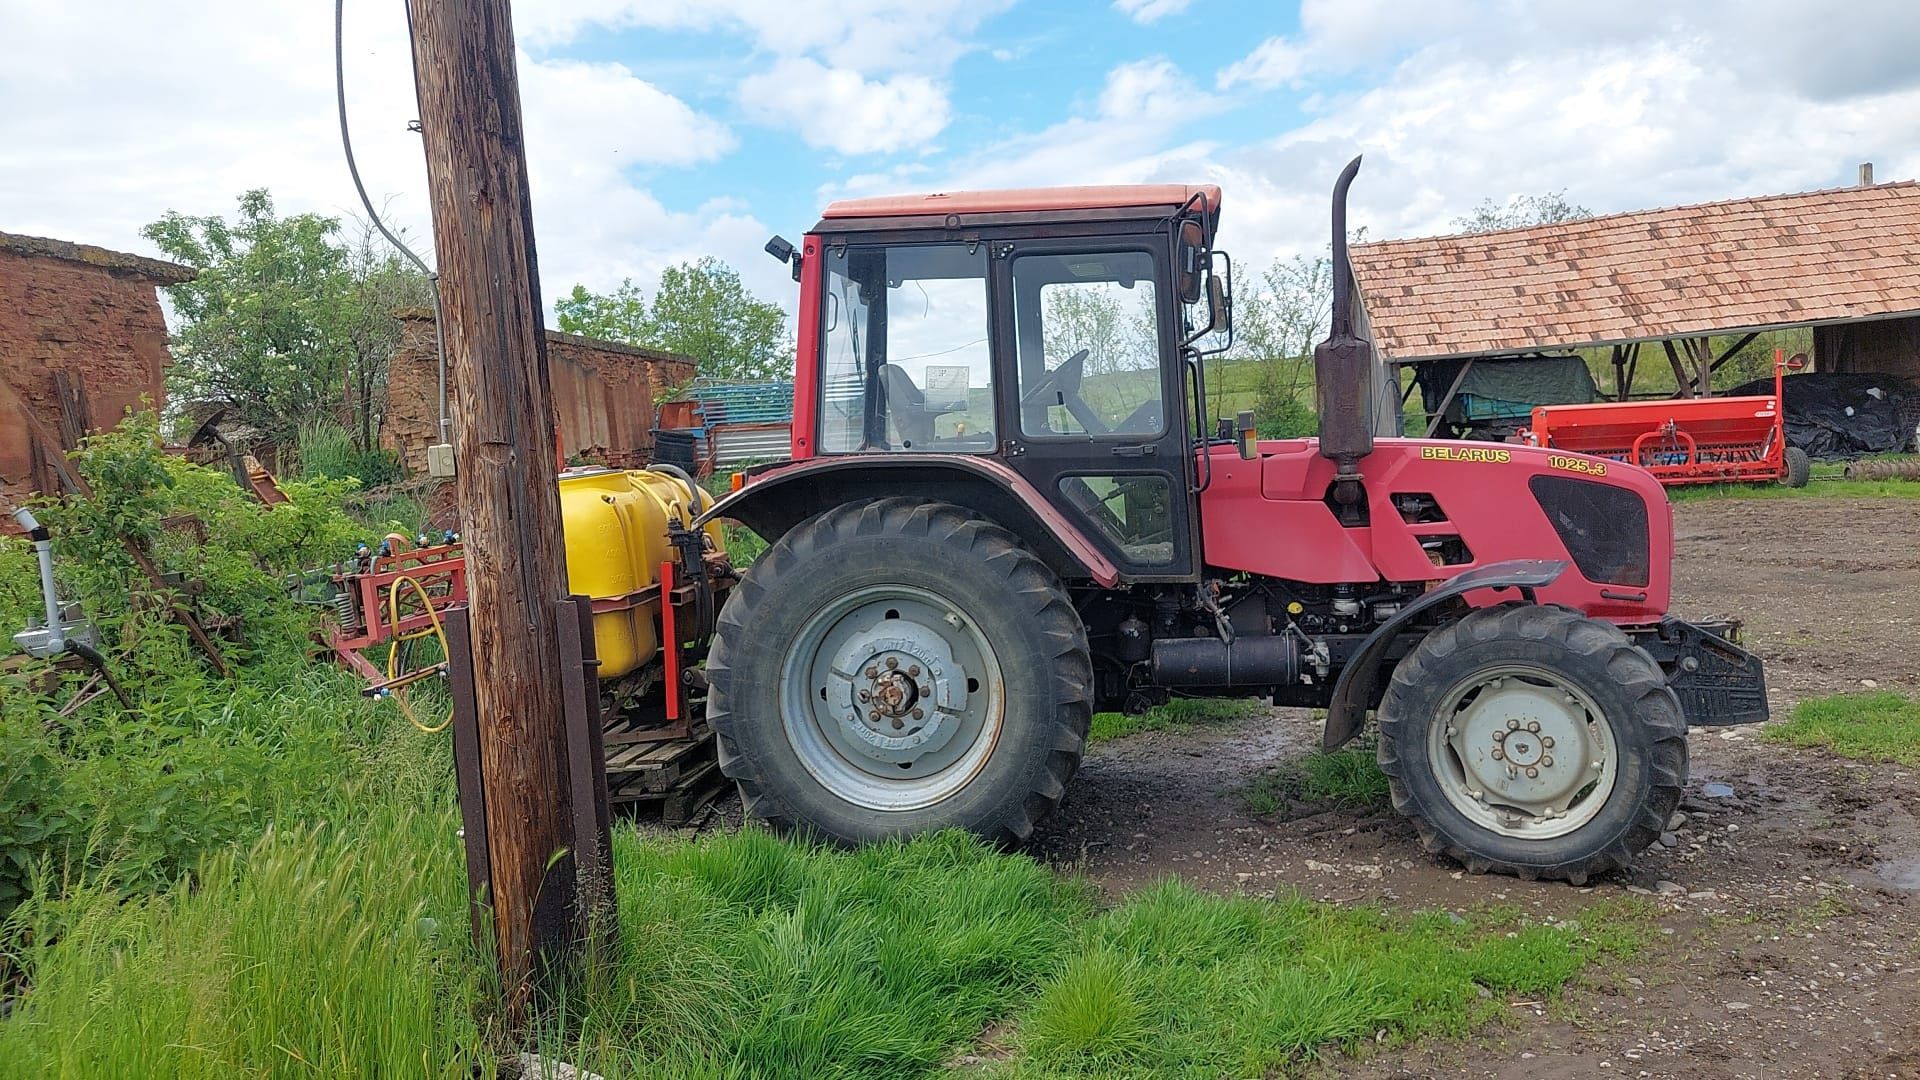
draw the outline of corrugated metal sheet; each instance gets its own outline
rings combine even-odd
[[[751,461],[784,460],[790,456],[791,446],[790,423],[771,424],[731,424],[709,429],[713,445],[713,461],[716,466],[729,466]]]

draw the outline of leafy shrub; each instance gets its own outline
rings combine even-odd
[[[359,448],[349,431],[332,422],[310,421],[299,428],[297,450],[300,473],[302,480],[351,480],[366,488],[379,487],[404,479],[405,471],[398,453],[379,447]]]
[[[53,859],[58,858],[81,831],[84,825],[69,794],[57,751],[51,740],[37,730],[37,719],[24,698],[0,697],[0,918],[26,896],[32,876]]]

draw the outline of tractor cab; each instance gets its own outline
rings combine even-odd
[[[1226,264],[1210,247],[1220,208],[1220,190],[1176,184],[857,199],[832,204],[798,249],[779,241],[769,246],[794,263],[802,288],[792,453],[795,459],[941,459],[949,483],[983,472],[1010,474],[1038,494],[1045,510],[1066,517],[1117,581],[1197,580],[1200,560],[1193,446],[1207,435],[1194,397],[1203,388],[1197,346],[1207,337],[1224,342],[1227,322],[1227,291],[1211,267]],[[923,466],[929,484],[940,485],[942,467],[931,460]]]

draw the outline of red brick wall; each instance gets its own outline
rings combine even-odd
[[[57,258],[0,250],[0,375],[57,438],[60,429],[54,373],[63,370],[84,393],[90,420],[96,429],[113,426],[146,395],[156,409],[164,403],[163,371],[169,362],[165,322],[152,280],[141,274]],[[0,426],[0,498],[12,499],[31,490],[33,454],[26,426],[9,415]],[[10,410],[12,402],[0,402],[0,410]]]
[[[656,403],[667,389],[686,384],[694,375],[694,361],[679,355],[624,346],[548,330],[547,341],[549,373],[563,446],[568,454],[618,464],[639,463],[650,456]],[[399,451],[411,475],[426,473],[426,448],[438,440],[438,370],[431,313],[403,313],[400,344],[389,365],[387,404],[381,434],[382,445]]]

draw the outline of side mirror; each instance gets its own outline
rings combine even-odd
[[[1210,318],[1207,333],[1212,333],[1224,330],[1231,326],[1231,298],[1221,277],[1216,274],[1209,274],[1206,279]]]
[[[1204,232],[1199,222],[1187,221],[1182,224],[1179,231],[1178,257],[1179,263],[1176,269],[1176,283],[1180,302],[1186,305],[1197,304],[1202,298],[1203,279],[1208,270],[1204,246]]]
[[[1804,369],[1807,365],[1807,356],[1803,353],[1797,353],[1785,362],[1785,367],[1789,370],[1798,371]]]

